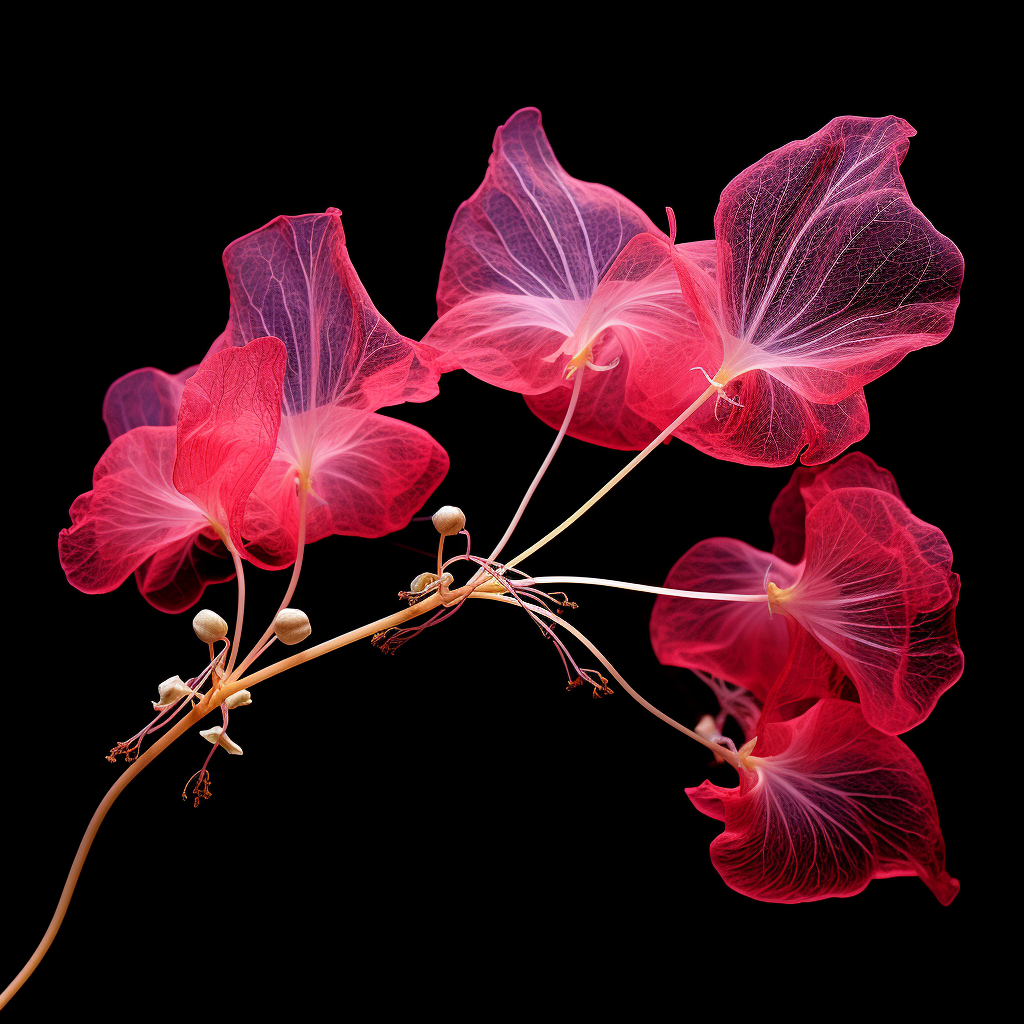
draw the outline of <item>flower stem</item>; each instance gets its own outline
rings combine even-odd
[[[11,983],[0,994],[0,1010],[6,1005],[36,969],[53,942],[65,916],[86,859],[100,826],[111,807],[126,787],[151,761],[233,693],[316,657],[428,612],[440,604],[440,596],[432,595],[417,604],[281,661],[249,676],[221,686],[213,696],[196,706],[129,766],[107,792],[91,818],[64,886],[58,905],[44,936],[29,960]]]
[[[682,423],[719,390],[719,386],[713,384],[675,420],[581,507],[561,524],[519,555],[505,564],[507,568],[513,567],[544,546],[576,521],[623,479],[660,444],[669,437]]]
[[[651,594],[685,598],[753,603],[767,603],[768,597],[767,593],[753,594],[736,594],[681,590],[582,576],[545,576],[527,578],[519,582],[528,585],[569,584],[584,584],[610,587]]]
[[[4,1007],[22,986],[43,959],[60,928],[86,859],[99,828],[111,806],[130,781],[158,755],[204,716],[212,707],[200,704],[182,719],[131,764],[110,788],[91,818],[64,886],[58,905],[44,936],[29,960],[11,983],[0,994],[0,1008]]]
[[[229,660],[226,669],[227,675],[230,676],[233,670],[240,644],[245,602],[245,581],[242,560],[232,544],[228,545],[235,566],[238,591],[238,601],[235,627]]]
[[[300,481],[299,486],[298,509],[299,522],[297,540],[297,551],[289,584],[278,610],[260,639],[239,666],[236,673],[239,677],[262,651],[266,642],[274,631],[277,615],[288,606],[297,586],[298,579],[302,569],[306,534],[306,514],[308,491],[308,485]]]
[[[488,561],[493,562],[498,556],[512,535],[533,495],[551,463],[564,437],[576,407],[584,374],[588,371],[585,366],[577,372],[566,414],[556,437],[546,457],[541,465],[500,541],[492,552]]]

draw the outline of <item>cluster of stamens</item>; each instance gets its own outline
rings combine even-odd
[[[462,512],[449,506],[438,511],[432,519],[440,534],[437,572],[420,574],[412,581],[409,590],[398,592],[399,599],[414,605],[435,592],[440,598],[440,607],[422,622],[410,627],[390,628],[373,635],[371,643],[382,651],[393,654],[403,645],[426,630],[452,617],[475,591],[485,587],[488,594],[500,594],[515,601],[539,629],[542,635],[553,643],[566,673],[568,690],[589,685],[593,697],[598,698],[613,693],[607,679],[599,671],[581,668],[556,630],[557,624],[537,613],[544,612],[560,615],[579,606],[563,592],[548,593],[535,585],[530,575],[515,568],[471,554],[471,539]],[[458,563],[468,563],[477,569],[467,584],[453,589],[454,575],[448,570]],[[448,536],[465,536],[466,551],[442,561],[444,539]]]

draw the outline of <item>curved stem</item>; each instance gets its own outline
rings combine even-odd
[[[665,440],[691,415],[713,395],[720,389],[713,384],[698,398],[689,407],[580,508],[557,527],[537,542],[506,564],[507,569],[513,567],[544,546],[571,525],[584,514],[641,462],[660,444]]]
[[[436,608],[441,604],[441,596],[436,593],[416,604],[313,647],[309,648],[248,675],[237,678],[218,689],[216,696],[218,704],[239,690],[247,688],[299,665],[376,633],[399,625]]]
[[[737,754],[685,727],[658,709],[634,690],[597,647],[583,634],[563,618],[540,605],[526,605],[533,612],[563,627],[588,648],[601,662],[629,695],[648,711],[676,730],[693,739],[709,749],[739,770],[739,762]],[[477,591],[468,596],[472,598],[498,601],[516,607],[520,607],[518,602],[502,595]]]
[[[234,562],[238,589],[238,601],[235,628],[232,638],[231,652],[226,670],[229,677],[232,673],[240,645],[241,633],[244,615],[245,597],[245,586],[244,573],[242,561],[233,545],[228,545]]]
[[[22,986],[44,957],[60,928],[86,859],[99,828],[111,806],[130,781],[144,769],[152,760],[202,718],[212,708],[201,704],[183,718],[129,766],[108,791],[94,813],[83,837],[54,914],[43,938],[29,960],[15,978],[0,995],[0,1008],[4,1007]]]
[[[263,650],[265,644],[274,632],[277,615],[288,606],[297,586],[303,563],[306,534],[306,513],[308,493],[308,486],[300,483],[298,515],[299,521],[297,540],[297,550],[289,585],[276,613],[264,633],[237,669],[237,674],[241,675]]]
[[[129,766],[108,791],[94,813],[82,839],[55,912],[43,938],[29,960],[11,983],[0,994],[0,1008],[4,1007],[36,969],[50,947],[63,921],[86,859],[100,826],[114,802],[127,786],[151,761],[233,693],[316,657],[430,611],[440,604],[440,596],[433,595],[419,603],[277,663],[248,677],[223,685],[212,698],[198,705],[176,724]]]
[[[645,593],[675,597],[710,600],[755,603],[768,603],[767,593],[757,594],[737,594],[693,591],[665,588],[583,576],[543,576],[524,579],[522,583],[530,585],[567,584],[585,584],[609,587]]]
[[[488,561],[493,562],[504,548],[522,517],[526,508],[552,461],[565,435],[577,404],[586,367],[582,367],[577,373],[568,407],[563,422],[553,443],[546,457],[542,463],[521,502],[518,509],[501,539],[490,555]]]

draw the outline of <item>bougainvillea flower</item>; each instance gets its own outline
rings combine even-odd
[[[115,438],[94,470],[93,489],[77,498],[71,509],[72,526],[59,534],[60,561],[72,585],[88,593],[109,592],[142,567],[148,567],[139,582],[144,597],[166,610],[181,611],[196,601],[209,580],[197,573],[192,554],[195,540],[201,537],[211,544],[219,539],[243,555],[242,526],[248,497],[272,459],[277,440],[286,357],[284,346],[275,338],[261,338],[243,349],[225,351],[209,357],[184,386],[176,426],[139,426]]]
[[[570,178],[555,158],[535,108],[517,111],[497,132],[487,174],[474,195],[459,207],[449,231],[437,296],[439,318],[423,341],[441,371],[462,368],[489,383],[524,394],[532,411],[555,427],[561,426],[577,372],[583,373],[579,400],[568,430],[571,435],[610,447],[642,448],[673,418],[641,416],[634,407],[662,387],[644,371],[652,348],[689,360],[710,359],[694,313],[682,294],[667,238],[640,209],[610,188]],[[683,246],[698,266],[708,255],[707,246]]]
[[[826,698],[790,722],[760,722],[757,738],[740,752],[740,786],[729,789],[707,782],[686,791],[697,810],[724,823],[725,829],[711,844],[712,863],[728,886],[743,894],[762,901],[789,903],[856,895],[874,878],[919,875],[943,905],[949,905],[960,886],[945,870],[945,850],[932,789],[919,761],[902,741],[869,727],[858,704]]]
[[[211,349],[211,353],[251,344],[252,339],[268,333],[281,339],[288,353],[280,430],[273,462],[254,490],[244,528],[249,554],[266,565],[285,566],[295,559],[298,533],[297,485],[308,488],[307,543],[335,533],[374,537],[404,526],[440,482],[449,468],[447,454],[425,430],[375,413],[378,408],[407,401],[425,401],[437,395],[438,371],[421,358],[416,343],[399,335],[375,310],[349,259],[339,212],[333,209],[321,214],[278,218],[227,247],[223,260],[231,292],[230,323]]]
[[[677,248],[673,253],[682,288],[714,354],[701,364],[727,402],[708,403],[677,431],[677,435],[714,456],[748,464],[774,466],[792,463],[804,445],[803,463],[827,462],[867,433],[869,423],[862,387],[896,365],[908,352],[940,342],[952,328],[963,272],[963,260],[954,243],[936,231],[910,200],[899,168],[915,130],[900,118],[839,117],[810,138],[777,149],[735,178],[724,190],[715,219],[717,257],[713,272]],[[681,411],[707,384],[670,350],[659,362],[664,387],[636,411],[655,418],[666,406]]]
[[[651,633],[655,651],[662,662],[700,670],[740,685],[762,700],[783,668],[791,645],[784,617],[814,637],[853,682],[870,725],[893,735],[913,727],[927,716],[940,695],[959,678],[964,664],[954,624],[960,577],[951,572],[952,553],[941,531],[913,516],[896,494],[873,487],[828,487],[829,482],[869,471],[860,457],[815,478],[800,499],[810,506],[804,520],[804,558],[796,565],[733,540],[719,538],[696,545],[677,563],[666,580],[666,587],[732,593],[768,592],[766,605],[659,598],[652,614]],[[783,495],[787,503],[797,491],[791,485]]]
[[[103,405],[103,418],[111,440],[138,426],[175,426],[185,383],[198,369],[198,364],[173,375],[151,367],[142,368],[126,374],[114,382],[107,391]]]

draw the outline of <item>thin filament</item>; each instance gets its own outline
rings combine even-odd
[[[712,396],[718,392],[718,385],[712,385],[641,452],[636,456],[606,484],[582,506],[562,523],[530,547],[507,563],[506,567],[513,567],[547,544],[583,515],[638,465],[659,445],[675,431],[680,425]]]

